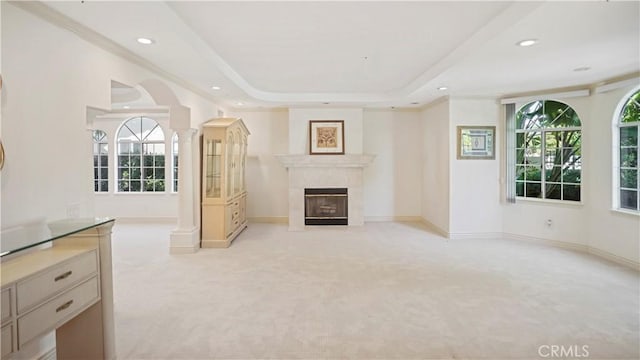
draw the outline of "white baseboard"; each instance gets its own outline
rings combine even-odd
[[[592,254],[596,256],[601,257],[608,260],[631,268],[637,270],[635,271],[640,271],[640,262],[635,262],[635,261],[618,256],[603,250],[591,247],[588,247],[588,253]]]
[[[421,222],[429,229],[442,236],[448,239],[450,234],[448,232],[424,218],[421,218]]]
[[[422,218],[419,216],[365,216],[364,219],[365,222],[422,222]]]
[[[363,218],[365,222],[422,222],[422,218],[418,216],[367,216]],[[288,224],[288,217],[283,216],[281,217],[248,217],[248,221],[251,223],[267,223]]]
[[[449,233],[449,239],[454,240],[477,239],[498,239],[503,238],[503,233],[499,232],[487,232],[485,233],[481,232],[479,233]]]
[[[533,243],[549,245],[550,246],[586,252],[588,251],[588,246],[581,244],[571,243],[563,241],[554,240],[534,237],[530,236],[508,233],[503,233],[503,238],[508,239],[529,242]]]
[[[38,357],[38,360],[56,360],[57,358],[57,354],[55,346],[54,348],[51,348],[50,350]]]
[[[160,223],[158,224],[177,224],[177,218],[173,217],[116,217],[116,223],[135,224]]]
[[[555,247],[573,250],[588,253],[633,269],[640,272],[640,263],[605,251],[597,248],[582,244],[571,243],[562,241],[539,238],[528,236],[508,233],[504,233],[503,236],[507,239],[543,244]]]
[[[248,217],[247,219],[249,223],[264,223],[283,224],[288,224],[288,217],[286,216],[282,216],[280,217]]]

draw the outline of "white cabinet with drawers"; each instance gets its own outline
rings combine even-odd
[[[1,267],[2,346],[1,351],[2,359],[11,359],[15,352],[19,358],[19,352],[34,343],[43,336],[56,331],[56,358],[115,359],[115,344],[114,340],[110,237],[113,220],[67,236],[55,237],[49,247],[21,250],[2,258]]]
[[[17,283],[17,305],[18,313],[22,313],[43,300],[63,291],[82,280],[98,273],[96,250],[83,253],[61,264],[52,267],[46,271]]]
[[[39,336],[56,328],[58,324],[62,324],[76,315],[87,307],[99,300],[98,279],[94,276],[85,282],[69,290],[64,292],[43,304],[40,305],[30,312],[18,318],[18,342],[20,347]]]

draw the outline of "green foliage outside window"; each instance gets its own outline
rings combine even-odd
[[[125,122],[118,133],[118,192],[165,192],[165,172],[164,136],[160,127],[155,120],[144,117],[136,117]]]
[[[574,201],[580,201],[581,167],[581,122],[575,111],[568,105],[554,101],[535,101],[524,106],[516,114],[516,195],[523,197]]]
[[[638,161],[640,144],[638,137],[640,122],[640,90],[629,97],[621,112],[619,122],[619,207],[623,209],[632,210],[636,211],[640,210],[640,190]]]
[[[108,192],[108,140],[105,132],[101,130],[94,130],[92,134],[93,143],[94,189],[95,192]]]

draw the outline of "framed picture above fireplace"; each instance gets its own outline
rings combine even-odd
[[[309,120],[309,131],[310,153],[312,155],[340,155],[344,154],[344,120]]]

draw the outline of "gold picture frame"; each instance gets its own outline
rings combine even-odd
[[[309,131],[310,153],[312,155],[342,155],[345,153],[344,142],[344,120],[309,120]]]
[[[457,126],[457,159],[495,159],[495,126]]]

